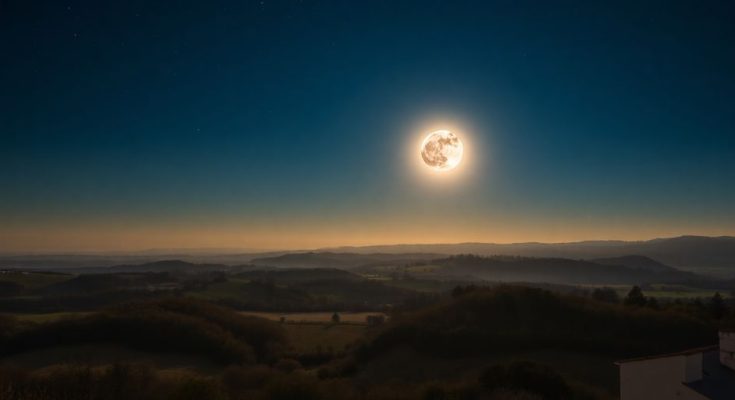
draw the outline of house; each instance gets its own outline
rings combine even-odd
[[[620,400],[678,399],[687,400],[735,400],[735,331],[720,331],[719,336],[719,345],[692,349],[676,353],[624,360],[616,362],[620,372]]]

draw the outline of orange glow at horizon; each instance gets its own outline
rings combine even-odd
[[[503,224],[490,229],[486,224],[436,226],[428,223],[405,224],[394,221],[383,224],[353,223],[317,226],[283,226],[236,228],[190,227],[120,227],[106,226],[48,227],[33,229],[0,230],[1,252],[133,251],[158,248],[183,249],[227,248],[253,250],[306,250],[327,247],[380,245],[478,242],[495,243],[544,242],[554,243],[587,240],[644,240],[660,237],[671,237],[686,234],[717,235],[733,235],[732,230],[725,227],[714,227],[706,228],[671,226],[661,224],[644,227],[634,230],[624,224],[603,230],[591,225],[569,228],[560,223],[546,223],[534,228],[528,224],[519,224],[515,227]]]

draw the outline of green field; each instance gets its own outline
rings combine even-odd
[[[644,295],[661,299],[681,299],[710,298],[718,291],[716,290],[697,288],[683,285],[663,284],[651,284],[649,288],[642,288]],[[617,292],[621,299],[625,297],[631,289],[632,285],[586,285],[585,288],[609,287],[614,289]],[[730,297],[730,293],[719,291],[724,298]]]
[[[466,284],[465,282],[447,281],[424,279],[398,279],[394,280],[388,280],[382,283],[386,285],[403,289],[412,290],[425,293],[434,293],[451,291],[455,286]]]
[[[242,298],[243,294],[243,286],[247,284],[250,281],[243,279],[231,278],[227,281],[208,285],[207,289],[194,291],[187,293],[188,296],[202,300],[212,301],[221,300],[236,300]]]
[[[54,313],[25,314],[9,314],[21,321],[24,321],[38,323],[42,323],[55,321],[63,319],[77,318],[92,314],[92,312],[58,312]]]
[[[283,316],[286,322],[305,323],[331,323],[332,319],[333,313],[329,312],[314,312],[292,313],[261,312],[253,311],[243,311],[239,314],[259,317],[274,321],[280,321]],[[385,316],[385,314],[378,312],[344,312],[339,314],[341,323],[356,324],[366,324],[366,317],[374,315],[381,315]]]
[[[341,322],[336,324],[331,322],[333,313],[327,312],[285,313],[262,312],[239,312],[244,315],[254,316],[280,322],[281,317],[285,317],[285,323],[281,324],[286,331],[291,351],[298,353],[312,353],[322,351],[341,351],[363,338],[369,329],[366,323],[366,317],[370,315],[386,315],[378,312],[353,312],[339,313]]]
[[[364,319],[369,315],[384,315],[380,313],[361,312],[357,313],[340,313],[342,323],[336,324],[331,322],[332,313],[323,312],[293,313],[287,314],[263,312],[239,312],[243,315],[254,316],[274,321],[280,321],[281,316],[288,318],[286,323],[281,324],[287,334],[290,350],[297,353],[311,353],[321,351],[340,351],[364,337],[368,327]],[[92,312],[58,312],[56,313],[26,314],[9,314],[22,322],[43,323],[72,318],[77,318],[93,314]],[[49,352],[50,358],[61,358],[68,352],[60,350],[45,350],[38,354]]]
[[[710,298],[718,291],[714,290],[697,288],[679,285],[652,284],[651,287],[655,290],[644,290],[645,295],[662,298]],[[721,295],[726,298],[730,296],[730,293],[719,291]]]
[[[21,271],[0,271],[0,282],[10,282],[18,284],[28,289],[36,289],[68,280],[74,277],[73,275],[54,273],[41,272]]]
[[[430,273],[439,271],[445,268],[444,266],[438,265],[434,265],[430,264],[428,265],[424,265],[410,266],[406,268],[406,272],[413,273]]]

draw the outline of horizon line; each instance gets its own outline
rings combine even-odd
[[[138,255],[143,256],[147,253],[159,253],[149,255],[193,255],[197,253],[206,254],[218,253],[222,255],[253,254],[288,252],[292,253],[307,252],[324,252],[342,249],[361,249],[375,247],[422,246],[491,245],[499,245],[503,246],[514,245],[557,245],[599,242],[639,243],[661,240],[667,240],[685,238],[735,239],[735,236],[727,235],[718,235],[714,236],[704,235],[681,234],[676,236],[654,237],[646,239],[631,240],[619,239],[589,239],[558,242],[527,241],[523,242],[491,242],[473,241],[453,242],[393,243],[327,246],[314,248],[284,248],[258,249],[242,247],[192,247],[170,248],[152,248],[124,250],[40,250],[8,251],[0,250],[0,256],[13,256],[50,255],[67,256]],[[187,254],[175,254],[182,252],[194,252]]]

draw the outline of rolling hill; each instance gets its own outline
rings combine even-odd
[[[616,266],[624,266],[630,268],[650,271],[655,272],[674,272],[676,269],[648,257],[635,255],[628,255],[630,256],[625,256],[593,259],[592,261],[598,264]]]
[[[423,275],[437,279],[446,278],[466,278],[470,277],[481,280],[505,282],[540,282],[560,284],[639,284],[648,282],[669,283],[684,283],[696,281],[706,281],[707,279],[689,272],[679,271],[673,268],[658,270],[632,267],[618,264],[610,265],[583,260],[575,260],[559,258],[536,258],[505,256],[484,257],[468,255],[460,255],[431,261],[440,267]]]
[[[309,251],[284,251],[261,253],[234,253],[220,254],[181,250],[171,253],[85,254],[10,254],[0,255],[0,268],[48,270],[63,270],[153,263],[163,260],[182,260],[186,262],[220,265],[235,265],[250,264],[303,268],[333,268],[348,269],[373,263],[406,262],[410,260],[424,260],[459,254],[494,255],[508,255],[528,257],[561,258],[595,260],[639,255],[653,259],[663,264],[683,270],[723,277],[735,278],[735,237],[682,236],[639,241],[602,240],[561,243],[540,243],[536,242],[503,244],[493,243],[417,244],[407,244],[327,248]],[[623,265],[631,260],[623,261]]]
[[[414,262],[423,261],[442,256],[441,254],[423,253],[402,253],[398,254],[392,253],[344,253],[328,252],[306,252],[302,253],[293,253],[272,257],[256,258],[250,261],[253,265],[262,266],[272,266],[284,268],[335,268],[348,270],[360,267],[376,265],[404,264]]]
[[[395,254],[399,253],[460,254],[495,255],[509,255],[529,257],[546,257],[580,259],[594,259],[638,255],[648,257],[675,268],[690,271],[730,277],[735,276],[735,237],[726,236],[716,237],[692,236],[681,236],[672,238],[663,238],[644,241],[587,241],[564,243],[518,243],[506,244],[484,243],[434,244],[411,244],[357,247],[342,247],[335,249],[324,249],[324,251],[337,251],[363,254],[376,253]]]

